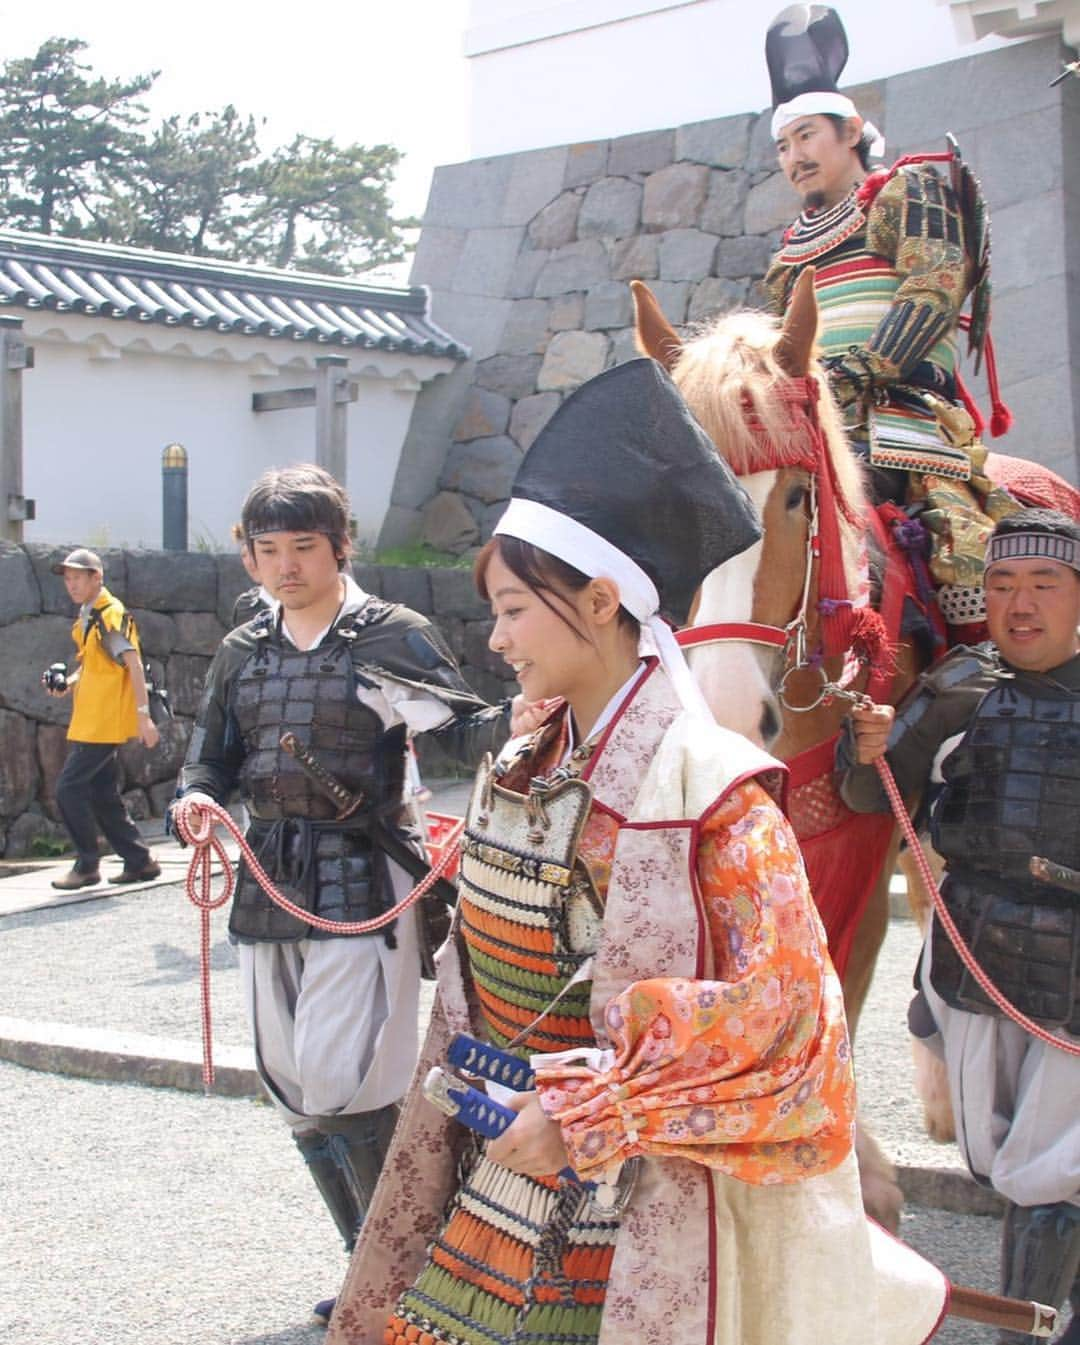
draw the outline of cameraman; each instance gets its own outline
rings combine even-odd
[[[156,878],[161,871],[127,813],[119,793],[121,778],[116,748],[134,736],[151,749],[160,739],[152,720],[137,633],[121,602],[104,587],[102,560],[89,549],[77,548],[51,570],[62,577],[70,597],[80,608],[72,629],[79,669],[69,677],[62,665],[53,665],[41,678],[48,695],[59,698],[74,693],[73,711],[68,731],[69,751],[56,785],[56,802],[77,853],[71,871],[51,883],[54,888],[70,891],[100,883],[97,835],[99,829],[124,862],[123,870],[109,879],[114,883],[132,883]]]

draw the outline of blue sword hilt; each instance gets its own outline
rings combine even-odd
[[[481,1041],[466,1033],[456,1033],[452,1039],[447,1051],[447,1060],[452,1066],[466,1073],[498,1084],[517,1092],[529,1091],[535,1087],[535,1074],[528,1062],[507,1051]]]
[[[424,1082],[422,1090],[426,1098],[446,1114],[488,1139],[493,1139],[503,1134],[516,1117],[517,1113],[495,1101],[451,1074],[437,1066],[430,1070]]]

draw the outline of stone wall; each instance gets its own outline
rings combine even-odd
[[[605,368],[633,356],[629,279],[646,279],[674,324],[694,323],[737,305],[760,303],[760,278],[798,202],[776,166],[767,113],[746,114],[681,127],[452,165],[436,170],[411,278],[432,288],[434,319],[472,347],[472,360],[425,389],[418,398],[381,541],[386,546],[422,537],[439,548],[463,551],[486,537],[503,507],[520,457],[567,392]],[[940,150],[950,129],[980,177],[994,216],[995,339],[1004,390],[1016,416],[1016,429],[997,449],[1041,460],[1076,481],[1080,412],[1078,321],[1080,310],[1080,198],[1070,170],[1080,138],[1080,80],[1048,88],[1062,58],[1058,41],[1045,38],[849,89],[859,109],[886,133],[889,159],[914,150]],[[965,372],[985,406],[985,385]]]
[[[40,686],[41,671],[61,659],[73,667],[72,606],[62,580],[50,570],[72,547],[0,542],[0,855],[11,859],[32,853],[35,839],[66,840],[56,809],[53,788],[65,755],[70,701],[49,698]],[[211,658],[226,631],[236,596],[250,584],[237,555],[134,551],[103,551],[106,584],[135,614],[147,663],[168,690],[174,715],[153,752],[134,741],[121,748],[125,800],[137,820],[161,815],[174,790]],[[486,648],[491,621],[486,605],[476,597],[468,569],[421,569],[356,565],[357,581],[367,590],[436,618],[472,686],[489,700],[499,700],[517,688],[504,680],[505,665]],[[440,774],[450,766],[435,742],[421,740],[419,747],[424,774]]]

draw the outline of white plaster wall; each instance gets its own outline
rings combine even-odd
[[[99,340],[86,341],[86,318],[29,313],[24,317],[24,334],[35,350],[35,367],[23,374],[24,493],[37,501],[37,519],[24,526],[25,541],[81,541],[98,546],[160,546],[162,531],[161,451],[167,443],[181,442],[189,456],[189,547],[231,548],[229,530],[251,481],[268,466],[315,458],[315,409],[254,413],[251,408],[252,392],[312,385],[315,355],[332,353],[328,348],[297,347],[246,337],[184,332],[181,351],[148,349],[148,343],[175,344],[177,336],[154,331],[135,343],[143,349],[117,349],[107,342],[131,337],[119,322]],[[416,392],[426,380],[453,367],[450,361],[357,351],[345,372],[359,380],[359,398],[348,406],[347,479],[361,542],[374,543],[385,515]],[[104,349],[110,358],[91,358]]]
[[[473,0],[465,43],[471,86],[470,157],[475,158],[540,147],[580,142],[684,124],[762,108],[771,102],[764,56],[764,35],[770,21],[784,7],[783,0],[500,0]],[[851,85],[955,59],[1004,44],[994,35],[972,44],[958,37],[949,8],[938,0],[902,0],[899,5],[881,0],[839,0],[852,54],[842,80]]]

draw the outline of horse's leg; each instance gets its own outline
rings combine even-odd
[[[922,1103],[927,1134],[935,1141],[946,1143],[955,1139],[956,1131],[944,1061],[919,1038],[912,1037],[912,1048],[916,1093]],[[928,930],[933,908],[932,894],[927,891],[918,867],[909,851],[905,850],[898,862],[906,880],[909,906],[924,936]],[[924,849],[936,882],[940,885],[943,863],[938,855],[926,844]]]

